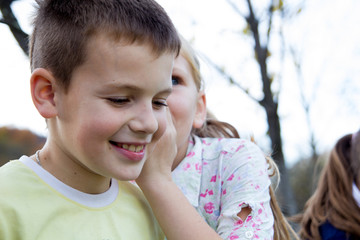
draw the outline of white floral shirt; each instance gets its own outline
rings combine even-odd
[[[272,239],[274,219],[270,205],[269,187],[271,183],[267,171],[268,166],[263,153],[254,143],[244,139],[208,138],[201,138],[194,136],[190,141],[186,157],[172,173],[173,179],[193,206],[212,228],[224,239]],[[244,222],[237,215],[243,207],[248,206],[253,209]]]

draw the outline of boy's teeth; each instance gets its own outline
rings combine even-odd
[[[141,152],[139,151],[143,150],[144,146],[142,145],[138,146],[132,145],[123,144],[122,147],[123,148],[130,151],[135,152]]]
[[[136,148],[136,152],[140,152],[143,148],[143,146],[137,146]]]

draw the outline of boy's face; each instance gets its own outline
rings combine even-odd
[[[126,45],[109,39],[103,34],[92,38],[87,46],[86,62],[74,70],[69,90],[66,94],[62,92],[55,97],[55,101],[58,113],[56,120],[56,139],[57,145],[67,159],[75,162],[92,173],[103,176],[116,178],[120,180],[129,180],[136,179],[140,173],[146,157],[152,149],[148,144],[158,140],[166,129],[166,100],[171,90],[171,74],[174,58],[173,54],[164,54],[156,58],[147,45]]]

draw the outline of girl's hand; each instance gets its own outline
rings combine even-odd
[[[167,127],[165,132],[156,145],[154,150],[147,159],[140,175],[136,182],[141,189],[150,204],[157,219],[168,240],[181,240],[185,239],[190,240],[205,240],[220,239],[216,232],[205,222],[188,201],[181,191],[172,180],[171,175],[172,165],[177,153],[176,138],[176,131],[172,121],[171,115],[169,109],[167,109]]]
[[[156,144],[152,153],[148,157],[145,163],[140,175],[136,181],[139,186],[142,187],[143,183],[149,183],[155,181],[171,180],[171,169],[175,158],[177,153],[176,138],[176,132],[169,109],[167,109],[167,126],[165,132]]]

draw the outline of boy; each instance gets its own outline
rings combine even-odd
[[[38,2],[39,6],[34,21],[34,28],[30,45],[30,54],[32,74],[30,79],[32,99],[39,113],[46,119],[49,132],[45,146],[32,157],[23,156],[18,160],[12,161],[0,168],[0,239],[162,239],[163,235],[158,226],[147,202],[138,189],[126,181],[138,178],[146,157],[166,129],[166,100],[171,90],[171,74],[173,61],[180,48],[180,41],[173,25],[163,9],[152,0],[72,0],[64,1],[46,0]]]

